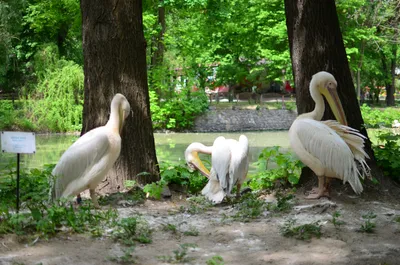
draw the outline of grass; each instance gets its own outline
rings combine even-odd
[[[179,248],[173,251],[173,255],[163,256],[158,256],[158,259],[164,262],[173,263],[185,263],[189,262],[194,259],[190,257],[188,257],[188,250],[191,248],[196,248],[197,246],[196,244],[190,243],[179,244]]]
[[[374,233],[376,226],[376,225],[372,220],[376,218],[378,216],[372,212],[368,212],[368,213],[362,216],[364,223],[360,225],[362,226],[356,231],[366,233]]]
[[[206,264],[209,265],[224,265],[224,261],[222,257],[218,255],[216,256],[214,256],[210,259],[206,261]]]
[[[259,217],[266,209],[267,211],[267,203],[259,199],[258,199],[256,194],[248,193],[241,197],[239,203],[236,204],[235,207],[237,209],[237,213],[233,216],[233,219],[236,220],[245,222],[249,222],[251,219],[255,219]]]
[[[306,241],[310,241],[312,237],[320,238],[321,234],[322,236],[320,221],[317,221],[312,223],[295,226],[296,220],[294,219],[288,219],[281,228],[280,231],[283,236],[288,237],[293,237],[297,239]]]
[[[125,253],[121,256],[114,256],[108,257],[108,261],[109,260],[116,263],[121,264],[134,264],[135,262],[134,258],[132,254],[135,248],[133,246],[123,250],[123,253]]]
[[[344,225],[344,221],[338,219],[341,217],[341,213],[339,211],[335,211],[332,215],[332,221],[331,219],[332,224],[336,227],[334,228],[339,228],[343,223]]]
[[[232,107],[244,109],[256,110],[257,108],[278,109],[282,109],[282,101],[281,97],[278,98],[274,98],[268,99],[271,101],[264,102],[260,102],[254,103],[254,101],[253,100],[250,104],[248,101],[244,101],[236,102],[236,100],[233,102],[223,102],[217,103],[213,99],[211,106],[215,107],[217,110],[232,109]],[[296,105],[295,98],[291,98],[285,97],[285,103],[286,109],[290,110],[294,110],[296,109]]]

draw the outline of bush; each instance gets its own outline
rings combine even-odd
[[[368,128],[375,128],[386,127],[391,128],[394,120],[399,120],[400,118],[400,109],[396,108],[388,107],[383,109],[373,108],[372,108],[365,104],[364,104],[360,107],[362,114],[362,116],[364,120],[365,127]]]
[[[264,148],[255,164],[258,166],[258,171],[255,175],[251,176],[251,179],[249,185],[253,190],[260,190],[264,189],[273,188],[276,182],[279,181],[285,186],[288,182],[292,185],[297,184],[301,173],[301,170],[304,165],[290,152],[283,153],[279,149],[281,148],[278,146]],[[276,168],[270,168],[270,163],[276,163]]]
[[[173,97],[164,101],[160,101],[155,91],[150,91],[150,106],[153,124],[153,129],[175,129],[180,130],[192,127],[194,122],[195,117],[204,112],[208,107],[207,97],[204,92],[189,92],[186,88],[179,93],[175,93]]]
[[[378,166],[380,166],[383,170],[385,175],[391,177],[396,181],[400,182],[400,174],[399,176],[400,168],[400,159],[399,161],[400,153],[400,147],[399,143],[400,139],[400,135],[396,135],[390,132],[388,133],[382,133],[377,136],[378,140],[378,144],[373,146],[374,153],[377,161]]]
[[[25,114],[21,108],[21,101],[14,101],[14,105],[11,100],[0,100],[0,130],[11,130],[30,131],[34,131],[35,129],[34,125],[25,117]]]

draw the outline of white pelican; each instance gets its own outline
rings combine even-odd
[[[110,117],[106,125],[94,129],[88,132],[81,137],[66,150],[53,170],[52,174],[55,178],[51,192],[52,199],[57,199],[61,197],[67,197],[75,195],[79,195],[84,190],[89,189],[91,198],[95,207],[99,208],[95,192],[95,188],[103,179],[119,156],[121,148],[121,139],[120,134],[125,120],[130,112],[130,105],[126,98],[121,94],[116,94],[111,103],[111,112]]]
[[[311,112],[299,115],[290,128],[289,133],[290,145],[302,162],[310,168],[318,177],[318,189],[309,195],[307,198],[312,199],[316,199],[322,196],[329,196],[328,184],[325,177],[342,179],[344,183],[349,182],[355,193],[360,194],[363,190],[359,177],[364,178],[364,175],[368,173],[369,168],[365,160],[368,156],[364,150],[364,141],[365,137],[356,130],[348,126],[344,112],[336,90],[337,83],[333,75],[327,72],[319,72],[313,76],[310,85],[310,93],[312,98],[315,102],[315,109]],[[325,121],[320,121],[324,115],[325,105],[322,95],[324,95],[336,118],[339,122],[331,120]],[[356,160],[361,165],[360,170],[357,166]]]
[[[231,139],[226,139],[221,136],[216,138],[212,146],[205,146],[199,143],[193,143],[189,145],[185,152],[185,158],[189,166],[192,168],[198,169],[204,175],[210,179],[207,185],[203,188],[202,193],[207,198],[215,203],[220,203],[225,196],[230,196],[234,185],[237,185],[237,196],[239,196],[241,186],[247,175],[249,162],[248,157],[248,140],[245,135],[241,135],[238,141]],[[198,152],[207,154],[211,154],[212,166],[210,173],[204,166],[198,156]]]

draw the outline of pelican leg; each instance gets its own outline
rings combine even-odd
[[[307,196],[306,199],[318,199],[322,197],[328,197],[329,199],[329,193],[327,189],[327,187],[328,187],[326,183],[327,183],[326,178],[325,176],[318,176],[318,186],[317,191],[316,193],[312,193]]]
[[[76,201],[77,205],[81,205],[82,201],[82,199],[80,195],[80,194],[81,193],[77,194],[77,198]]]
[[[96,194],[94,189],[89,189],[91,198],[94,206],[97,209],[101,208],[100,207],[97,200]]]
[[[240,198],[241,194],[240,192],[241,188],[241,184],[239,182],[237,185],[236,198]]]

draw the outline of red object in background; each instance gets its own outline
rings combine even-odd
[[[225,86],[222,85],[222,86],[215,87],[213,90],[214,91],[217,93],[225,93],[229,92],[229,87]]]
[[[285,88],[286,92],[291,93],[293,92],[293,89],[290,84],[289,81],[286,81],[285,84]]]

